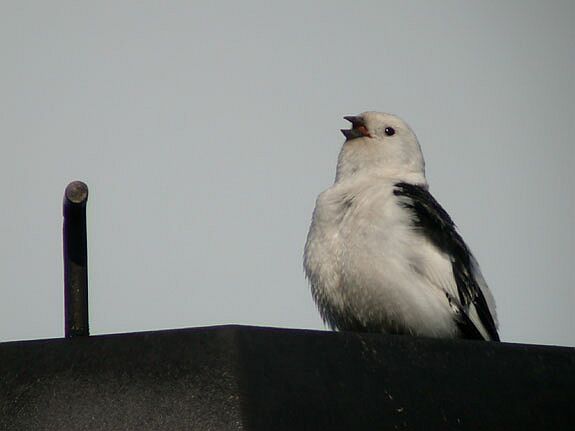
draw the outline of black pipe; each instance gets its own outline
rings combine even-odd
[[[80,181],[75,181],[66,186],[63,205],[63,241],[65,304],[65,337],[89,336],[88,308],[88,288],[87,255],[86,212],[86,205],[88,197],[88,188],[86,184]]]

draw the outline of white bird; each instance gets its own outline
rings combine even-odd
[[[494,299],[471,252],[457,231],[450,217],[428,191],[424,160],[418,140],[409,126],[397,116],[376,112],[366,112],[357,116],[343,117],[352,123],[351,130],[341,130],[346,139],[339,155],[335,183],[318,196],[304,251],[304,267],[313,295],[323,319],[332,329],[346,331],[380,332],[444,338],[466,338],[499,341]]]

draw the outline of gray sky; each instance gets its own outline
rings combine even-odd
[[[479,261],[497,300],[504,341],[575,345],[575,190],[575,2],[456,2],[308,2],[273,5],[268,2],[151,2],[3,1],[0,6],[0,143],[0,194],[2,198],[0,258],[0,341],[63,336],[61,233],[61,202],[65,185],[76,178],[87,182],[91,191],[88,211],[91,330],[95,334],[232,323],[323,329],[302,272],[302,251],[316,195],[332,183],[346,115],[368,110],[390,111],[403,117],[418,134],[426,159],[431,190],[452,216]]]

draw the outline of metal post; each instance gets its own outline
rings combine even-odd
[[[88,305],[87,247],[86,222],[86,204],[88,197],[88,188],[86,184],[80,181],[75,181],[66,186],[63,205],[63,241],[65,304],[65,337],[89,336]]]

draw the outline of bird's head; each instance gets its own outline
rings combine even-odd
[[[377,175],[411,183],[426,184],[424,160],[417,138],[409,126],[400,118],[391,114],[376,112],[365,112],[356,116],[347,116],[343,118],[351,123],[351,129],[343,129],[342,132],[346,139],[339,156],[337,169],[336,182],[357,175]]]

